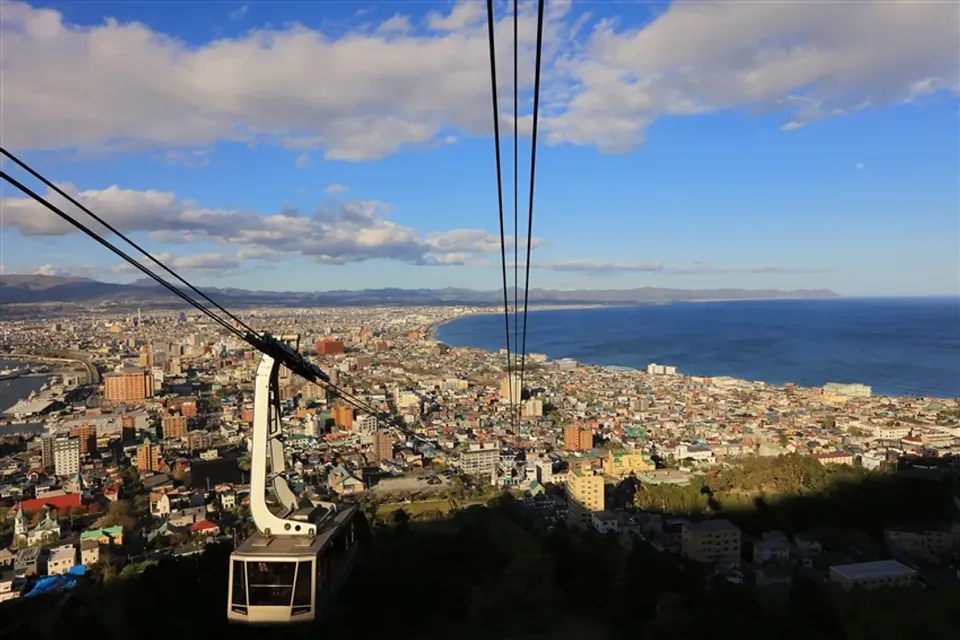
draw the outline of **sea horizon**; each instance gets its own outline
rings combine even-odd
[[[858,382],[872,386],[875,396],[960,398],[960,340],[960,296],[843,296],[836,298],[774,299],[699,301],[602,305],[579,309],[529,309],[530,325],[526,353],[544,353],[552,360],[571,357],[586,365],[623,367],[643,371],[650,362],[677,366],[681,374],[708,377],[724,376],[777,385],[792,383],[805,387],[818,387],[829,382]],[[501,311],[493,308],[444,321],[432,327],[432,337],[451,346],[498,351],[506,346],[503,321]],[[629,319],[648,323],[646,334],[639,336],[620,323]],[[606,326],[605,339],[584,332],[584,327]],[[768,316],[766,324],[756,321],[756,311]],[[814,324],[805,327],[798,311]],[[831,308],[839,314],[831,319],[825,311]],[[713,325],[713,329],[698,329],[697,324]],[[546,314],[567,314],[564,320]],[[512,352],[514,324],[510,317]],[[595,314],[587,320],[577,314]],[[522,309],[518,323],[522,333]]]

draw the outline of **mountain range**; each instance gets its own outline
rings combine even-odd
[[[502,305],[502,290],[481,291],[456,288],[428,289],[399,289],[395,288],[306,292],[264,291],[206,287],[201,290],[221,304],[243,307],[262,306],[295,307],[326,306],[345,306]],[[130,283],[109,283],[86,278],[45,275],[28,275],[6,274],[0,284],[0,304],[22,303],[82,303],[105,302],[177,307],[186,305],[153,280],[145,279]],[[622,304],[682,301],[795,298],[835,298],[839,295],[826,289],[810,289],[788,291],[771,289],[676,289],[643,287],[623,290],[566,290],[530,289],[529,301],[533,304]]]

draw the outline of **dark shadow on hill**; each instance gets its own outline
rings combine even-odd
[[[796,578],[788,589],[758,588],[749,580],[737,585],[678,555],[660,552],[642,538],[569,529],[525,502],[505,495],[486,507],[470,507],[442,520],[420,522],[401,515],[369,533],[365,552],[343,593],[322,622],[302,628],[258,629],[228,626],[226,620],[228,547],[213,547],[201,556],[165,561],[132,579],[80,586],[69,597],[47,596],[1,605],[4,638],[164,638],[179,635],[243,638],[301,637],[422,638],[580,638],[601,639],[738,637],[747,638],[871,640],[908,637],[952,638],[960,621],[960,594],[955,586],[844,592],[812,579]],[[727,508],[701,487],[677,488],[677,517],[724,517],[739,525],[747,536],[772,529],[823,536],[825,551],[843,559],[860,546],[865,558],[888,557],[881,544],[885,526],[950,521],[956,517],[957,477],[947,475],[938,479],[896,476],[835,484],[829,492]],[[655,517],[644,511],[637,519]]]

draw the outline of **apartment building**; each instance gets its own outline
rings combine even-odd
[[[714,519],[696,523],[687,523],[683,525],[681,540],[681,551],[684,556],[695,561],[703,563],[715,563],[731,565],[739,565],[741,548],[741,531],[732,523],[725,519]]]
[[[490,479],[491,483],[496,479],[500,460],[500,450],[497,442],[471,443],[467,449],[461,450],[459,462],[461,470],[466,474],[486,477]]]
[[[155,385],[153,375],[143,370],[129,370],[122,372],[106,374],[104,378],[104,396],[108,401],[117,403],[132,402],[141,402],[155,394]]]
[[[80,465],[80,460],[81,442],[79,438],[71,437],[67,438],[57,438],[53,443],[53,458],[55,474],[59,476],[74,476],[79,473]]]
[[[605,507],[604,486],[603,477],[595,474],[588,466],[579,466],[571,469],[567,475],[566,485],[567,491],[568,519],[572,525],[586,527],[592,526],[592,518],[594,513],[603,511]]]

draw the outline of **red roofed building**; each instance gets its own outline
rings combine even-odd
[[[45,508],[52,510],[66,510],[72,508],[83,508],[81,493],[73,493],[64,495],[49,497],[44,497],[22,501],[11,508],[8,515],[12,518],[21,509],[26,513],[33,513],[41,510]]]
[[[196,522],[191,525],[190,530],[191,534],[196,534],[215,535],[219,534],[220,530],[219,526],[209,520],[204,519]]]

